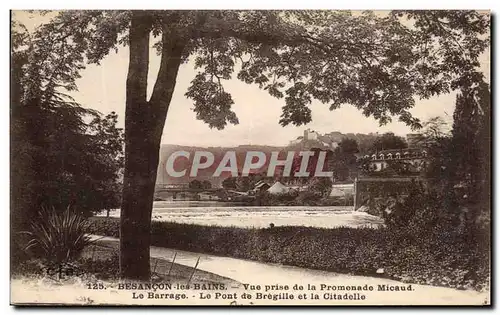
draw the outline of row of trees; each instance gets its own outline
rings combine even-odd
[[[267,178],[267,174],[249,174],[249,176],[227,177],[222,183],[223,188],[227,190],[235,190],[243,192],[246,192],[254,188],[256,183],[263,179]]]
[[[426,146],[430,153],[431,160],[426,175],[433,189],[443,198],[446,208],[458,215],[461,207],[466,207],[472,225],[481,215],[489,220],[491,207],[491,101],[489,84],[483,81],[461,90],[456,99],[456,103],[453,126],[451,134],[444,133],[440,127],[442,123],[438,119],[429,123],[426,134]]]

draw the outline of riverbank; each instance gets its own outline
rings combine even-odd
[[[277,227],[260,229],[197,225],[166,222],[153,222],[151,233],[151,245],[161,247],[229,257],[245,259],[355,275],[382,277],[407,282],[463,289],[489,290],[489,257],[484,247],[489,247],[488,243],[479,239],[473,245],[461,236],[429,235],[424,238],[398,233],[385,228],[355,228],[341,227],[329,229],[294,226]],[[89,233],[114,237],[119,237],[119,220],[115,218],[95,218],[90,219]]]

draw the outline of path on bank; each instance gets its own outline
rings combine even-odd
[[[353,291],[319,291],[320,285],[324,284],[332,286],[359,286],[370,285],[374,287],[373,291],[365,292],[354,291],[368,295],[367,296],[366,304],[396,304],[415,305],[422,304],[426,305],[435,304],[460,304],[464,305],[471,304],[482,304],[489,300],[489,293],[470,290],[459,290],[450,288],[412,284],[413,291],[378,291],[378,285],[399,286],[408,287],[408,283],[403,283],[398,281],[365,276],[357,276],[317,270],[275,264],[265,263],[240,259],[152,246],[149,254],[154,258],[159,258],[171,261],[175,255],[175,263],[193,267],[200,257],[197,269],[209,272],[238,281],[243,284],[258,284],[262,285],[287,284],[291,287],[295,284],[306,286],[310,284],[316,285],[318,294],[330,293],[345,294]],[[92,235],[92,238],[113,246],[119,246],[119,239],[115,238]]]

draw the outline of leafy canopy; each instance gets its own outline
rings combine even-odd
[[[404,138],[397,136],[393,133],[392,132],[388,132],[386,133],[385,133],[381,136],[377,138],[373,144],[373,145],[371,150],[375,153],[378,151],[384,150],[397,149],[403,149],[407,147],[409,147],[408,146]]]
[[[117,127],[117,114],[113,112],[105,116],[93,110],[83,108],[64,93],[75,88],[74,77],[82,67],[75,61],[84,60],[59,43],[47,44],[41,37],[41,29],[32,34],[20,25],[14,23],[12,35],[12,81],[11,126],[12,154],[16,158],[12,160],[11,170],[13,186],[12,196],[15,214],[13,218],[23,224],[36,213],[41,205],[49,206],[61,211],[70,205],[76,210],[87,215],[105,209],[118,207],[120,200],[120,186],[123,164],[123,130]]]
[[[372,116],[382,124],[389,123],[395,115],[401,121],[415,128],[421,127],[420,122],[408,111],[415,105],[415,98],[426,98],[476,84],[484,79],[478,70],[480,54],[489,46],[489,16],[475,11],[399,11],[388,13],[333,11],[143,11],[159,53],[166,41],[183,43],[183,62],[193,59],[198,72],[185,95],[193,100],[196,116],[214,128],[223,129],[228,123],[237,124],[239,120],[230,107],[234,102],[230,93],[224,90],[224,82],[234,76],[247,83],[256,84],[271,95],[284,101],[280,124],[305,124],[311,121],[311,110],[308,106],[314,99],[328,105],[332,111],[345,103],[355,106],[367,116]],[[36,37],[50,46],[55,53],[50,58],[70,60],[65,70],[56,74],[62,88],[75,89],[74,81],[85,62],[97,63],[121,45],[127,45],[131,11],[62,11],[50,22],[37,30]],[[48,62],[42,66],[54,66],[58,61]]]

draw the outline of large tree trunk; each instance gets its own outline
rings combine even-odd
[[[147,280],[150,276],[150,239],[151,217],[159,156],[160,142],[168,108],[173,92],[183,46],[176,41],[171,44],[165,34],[163,38],[163,48],[161,65],[151,99],[147,102],[147,80],[149,57],[149,35],[151,27],[151,21],[146,12],[134,11],[130,29],[130,56],[126,90],[125,145],[125,165],[120,227],[120,273],[122,278],[130,279]]]

